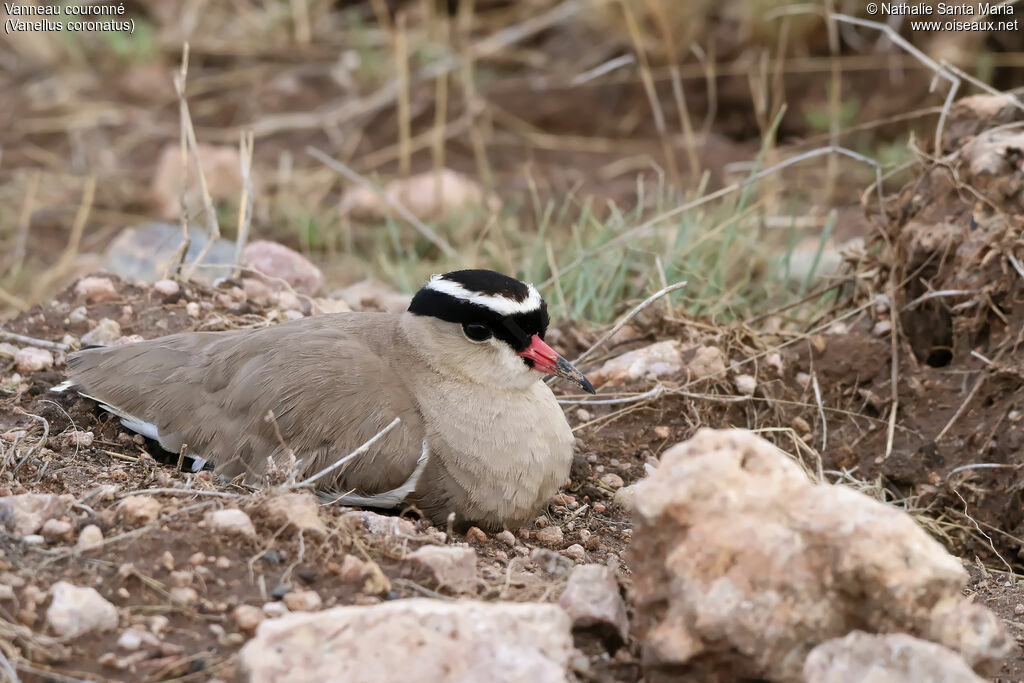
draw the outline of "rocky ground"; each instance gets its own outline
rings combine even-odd
[[[748,325],[718,326],[677,316],[660,301],[648,307],[596,349],[584,364],[605,404],[559,394],[579,441],[570,481],[529,527],[497,534],[434,528],[416,519],[320,504],[285,471],[276,472],[259,491],[219,482],[208,471],[195,474],[83,398],[49,391],[62,380],[66,353],[84,344],[123,344],[181,331],[253,327],[331,311],[402,309],[403,297],[373,281],[328,293],[300,257],[275,245],[253,245],[242,275],[213,285],[167,280],[144,286],[102,274],[80,279],[51,301],[3,323],[0,361],[0,670],[24,680],[383,680],[716,680],[839,681],[870,680],[1023,681],[1024,586],[1016,579],[1021,547],[1019,303],[1024,272],[1016,255],[1021,217],[1020,110],[1004,99],[981,98],[959,104],[947,127],[942,158],[882,207],[878,240],[849,259],[842,301],[796,334],[780,324],[781,312]],[[603,333],[563,321],[548,339],[571,358],[592,347]]]

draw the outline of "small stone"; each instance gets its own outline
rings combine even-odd
[[[57,518],[67,513],[67,501],[62,497],[52,494],[37,494],[27,493],[17,495],[0,497],[0,524],[5,523],[16,535],[24,537],[29,535],[36,534],[47,520]]]
[[[71,431],[67,436],[70,444],[77,447],[86,448],[91,447],[95,438],[93,431]]]
[[[583,408],[576,409],[576,417],[579,422],[586,422],[591,421],[592,417],[591,413],[587,410]]]
[[[52,368],[54,364],[54,358],[51,352],[46,350],[33,347],[26,347],[19,350],[14,356],[14,360],[16,368],[19,373],[25,374],[42,371]]]
[[[578,563],[583,563],[586,559],[586,552],[583,546],[579,544],[572,544],[563,550],[562,554]]]
[[[127,525],[135,527],[147,525],[155,521],[159,516],[162,510],[162,504],[154,498],[135,495],[124,498],[118,506],[117,511],[118,518]]]
[[[798,372],[795,377],[796,382],[801,388],[806,390],[811,384],[811,378],[809,374],[804,372]]]
[[[561,492],[550,498],[550,504],[558,506],[568,506],[575,503],[575,497],[567,493]]]
[[[645,378],[655,378],[679,373],[683,366],[682,347],[678,340],[669,340],[660,342],[628,352],[607,362],[599,369],[589,374],[591,380],[595,385],[602,384],[616,386],[630,380]]]
[[[799,416],[793,418],[791,423],[793,428],[799,435],[810,434],[811,432],[811,427],[805,419]]]
[[[81,339],[83,346],[110,346],[115,344],[122,335],[121,327],[118,322],[104,317],[91,331],[83,335]]]
[[[624,486],[624,482],[621,476],[614,473],[607,473],[600,477],[601,482],[616,490]]]
[[[301,254],[283,245],[273,242],[260,240],[251,243],[244,249],[243,263],[255,272],[246,274],[250,277],[261,279],[273,291],[281,290],[284,286],[289,286],[301,294],[312,295],[322,286],[324,278],[322,272]]]
[[[509,547],[514,547],[516,543],[515,535],[510,531],[504,530],[495,535],[496,540],[500,542]]]
[[[666,439],[670,438],[671,434],[670,428],[668,426],[660,425],[654,427],[653,430],[656,437],[660,439]]]
[[[748,396],[752,396],[755,392],[757,388],[757,382],[756,378],[748,374],[737,375],[733,380],[734,386],[739,394]]]
[[[73,533],[73,527],[71,523],[63,520],[55,519],[49,519],[43,525],[41,531],[42,536],[49,542],[52,543],[69,540]]]
[[[277,601],[264,604],[262,610],[266,617],[273,618],[281,617],[289,613],[287,607],[282,602]]]
[[[177,570],[170,573],[170,580],[173,585],[179,587],[186,587],[191,585],[192,581],[192,572],[185,570]]]
[[[872,334],[880,337],[888,335],[892,329],[891,321],[887,320],[881,320],[875,324],[872,329]]]
[[[312,493],[303,491],[272,496],[261,505],[259,511],[265,516],[275,531],[284,525],[294,532],[312,533],[321,536],[327,535],[327,527],[320,518],[318,501]]]
[[[593,504],[593,509],[595,513],[604,513],[607,508],[603,503],[597,502]]]
[[[254,606],[242,604],[238,606],[233,610],[232,615],[239,629],[250,633],[254,632],[265,617],[264,611]]]
[[[285,605],[290,611],[297,612],[301,611],[310,612],[319,610],[322,606],[322,601],[318,593],[312,590],[306,590],[304,591],[293,591],[288,593],[283,596],[283,601]]]
[[[87,307],[83,306],[79,306],[70,312],[68,316],[68,322],[71,324],[79,324],[86,321],[88,317]]]
[[[29,545],[42,545],[45,543],[45,539],[42,535],[38,534],[31,534],[25,536],[21,539],[24,544]]]
[[[76,297],[83,299],[90,303],[96,303],[112,301],[116,301],[121,298],[116,289],[112,281],[106,277],[92,276],[83,278],[76,283],[74,290]]]
[[[369,571],[368,563],[354,555],[346,555],[337,572],[338,577],[342,582],[349,583],[355,583],[363,580]]]
[[[153,284],[153,290],[164,297],[170,297],[176,295],[180,292],[180,287],[178,283],[172,280],[159,280]]]
[[[117,643],[118,648],[127,651],[133,651],[138,650],[141,646],[143,641],[140,632],[134,629],[128,629],[119,636]]]
[[[553,525],[539,530],[535,534],[535,539],[540,543],[553,546],[559,546],[563,543],[564,537],[561,527]]]
[[[590,564],[576,567],[572,572],[559,603],[572,619],[574,628],[591,628],[596,627],[616,636],[619,642],[624,642],[628,638],[629,623],[625,605],[613,570],[604,565]]]
[[[1024,603],[1017,603],[1014,610],[1015,615],[1024,615]]]
[[[383,515],[370,511],[353,511],[342,514],[341,520],[346,525],[358,525],[372,534],[387,536],[412,536],[419,535],[416,527],[410,520],[399,517]]]
[[[13,587],[9,585],[4,584],[0,584],[0,602],[14,601],[15,595]]]
[[[103,536],[102,532],[98,526],[91,524],[81,528],[76,545],[76,550],[82,551],[100,547],[103,543]]]
[[[9,359],[14,358],[18,351],[17,347],[11,344],[7,343],[0,343],[0,359]]]
[[[185,307],[186,313],[189,317],[197,319],[200,317],[201,313],[199,304],[196,302],[188,302]]]
[[[466,535],[467,541],[474,541],[480,543],[486,543],[488,538],[486,533],[476,526],[472,526],[467,530]]]
[[[188,564],[194,567],[200,566],[206,562],[206,555],[201,552],[196,552],[189,556],[188,560]]]
[[[215,563],[215,567],[223,570],[231,568],[232,564],[231,560],[225,556],[221,556],[216,559]]]
[[[105,599],[92,587],[79,587],[60,580],[52,588],[53,599],[46,613],[47,623],[54,633],[63,638],[73,638],[96,631],[110,631],[118,626],[118,615],[115,606]]]
[[[409,554],[406,559],[429,569],[440,586],[448,588],[455,592],[470,592],[475,590],[478,580],[477,575],[476,554],[471,548],[463,546],[441,546],[429,545],[424,546]]]
[[[197,601],[199,596],[196,590],[187,586],[175,586],[170,589],[169,592],[171,599],[176,602],[183,605],[189,605]]]
[[[252,521],[248,514],[238,508],[228,508],[207,513],[205,520],[211,531],[227,535],[234,535],[255,539],[256,531]]]

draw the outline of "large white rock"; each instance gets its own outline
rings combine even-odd
[[[96,631],[109,631],[118,627],[118,615],[115,606],[104,598],[92,587],[79,587],[61,580],[52,586],[52,601],[46,613],[47,623],[56,635],[67,638],[72,638]]]
[[[506,682],[559,683],[569,680],[567,668],[573,648],[569,616],[556,605],[532,603],[486,603],[475,601],[449,602],[418,598],[399,600],[372,606],[345,606],[314,613],[296,613],[260,623],[255,637],[240,650],[241,665],[252,683],[304,683],[309,680],[330,683],[380,683],[416,681],[420,683],[499,683]]]
[[[575,628],[597,628],[613,634],[621,641],[625,641],[628,636],[629,625],[626,610],[614,572],[607,565],[587,564],[576,567],[571,573],[566,587],[559,601],[560,606],[569,614]]]
[[[806,659],[803,669],[803,678],[806,683],[903,683],[912,682],[943,683],[983,683],[984,679],[975,674],[958,654],[942,646],[901,633],[875,635],[855,631],[842,638],[827,641],[817,646]]]
[[[666,451],[659,467],[636,487],[632,564],[637,615],[634,626],[644,642],[645,658],[653,671],[686,671],[698,677],[765,678],[776,681],[799,681],[805,657],[816,645],[858,629],[875,633],[902,632],[936,642],[961,654],[970,666],[996,664],[1012,646],[997,617],[984,607],[967,602],[960,593],[968,577],[963,567],[905,513],[843,486],[811,483],[797,464],[768,442],[745,430],[701,430],[690,440]]]

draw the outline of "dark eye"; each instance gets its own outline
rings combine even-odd
[[[492,335],[491,331],[485,324],[467,323],[462,325],[465,336],[470,340],[474,342],[482,342],[488,340]]]

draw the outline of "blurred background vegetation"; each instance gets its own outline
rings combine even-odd
[[[13,33],[0,41],[0,310],[21,309],[50,296],[70,278],[110,264],[106,252],[125,230],[163,221],[199,233],[215,218],[224,239],[234,239],[240,225],[251,223],[249,239],[273,239],[300,250],[320,266],[333,286],[373,275],[410,291],[432,272],[471,266],[493,267],[541,283],[557,315],[598,322],[610,320],[623,302],[684,278],[691,283],[672,302],[711,319],[742,317],[800,296],[833,273],[844,249],[862,249],[876,204],[862,207],[862,192],[877,176],[872,165],[836,154],[820,154],[744,185],[753,174],[806,152],[836,145],[878,161],[888,190],[906,181],[918,151],[925,154],[949,86],[881,30],[838,20],[834,13],[864,17],[864,2],[755,0],[276,0],[231,2],[139,0],[123,3],[135,32]],[[1017,32],[911,33],[908,20],[876,16],[929,56],[1005,90],[1022,81],[1024,34]],[[215,216],[207,215],[193,166],[182,163],[182,134],[191,119]],[[418,226],[393,211],[396,199],[424,222]],[[344,164],[345,174],[324,163],[324,155]],[[389,204],[368,186],[387,189]]]

